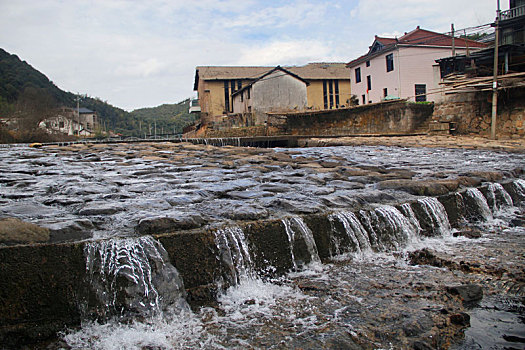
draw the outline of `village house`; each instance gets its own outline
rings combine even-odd
[[[307,86],[310,84],[305,80],[297,75],[279,66],[277,66],[242,88],[233,93],[233,114],[252,114],[256,125],[261,125],[266,121],[268,112],[278,112],[294,110],[297,111],[304,111],[307,106]]]
[[[196,67],[194,89],[198,94],[201,117],[201,121],[205,124],[210,123],[234,112],[234,94],[274,69],[274,67],[251,67],[202,66]],[[304,66],[281,67],[287,72],[288,78],[294,75],[306,82],[306,104],[305,108],[314,110],[333,109],[349,105],[351,98],[349,72],[344,63],[311,63]],[[192,110],[198,111],[199,109],[192,105]]]
[[[438,102],[441,98],[439,91],[440,74],[439,67],[435,61],[440,58],[450,56],[453,49],[459,54],[463,54],[474,49],[485,48],[487,44],[462,38],[458,38],[418,28],[398,38],[386,38],[375,36],[374,41],[366,54],[348,63],[347,67],[351,69],[351,92],[358,97],[359,104],[373,103],[396,98],[407,99],[411,101],[429,101]]]
[[[61,107],[55,116],[46,119],[41,122],[39,126],[40,128],[44,129],[50,133],[59,133],[69,135],[78,135],[86,137],[94,136],[95,130],[98,126],[98,118],[96,112],[86,108],[79,108],[78,110],[75,108]]]

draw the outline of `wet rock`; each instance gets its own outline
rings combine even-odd
[[[282,162],[291,162],[294,160],[288,154],[278,152],[280,153],[274,153],[269,157],[275,161]]]
[[[476,187],[482,184],[482,180],[479,178],[465,176],[461,176],[456,179],[458,180],[460,185],[466,187]]]
[[[94,227],[93,223],[87,219],[79,219],[75,220],[47,223],[42,225],[48,229],[49,229],[50,235],[49,241],[54,243],[55,242],[59,242],[85,239],[91,237],[91,231]]]
[[[56,208],[42,205],[37,203],[29,202],[17,202],[0,207],[0,213],[3,213],[7,216],[11,216],[18,217],[24,219],[33,219],[53,217],[58,217],[63,216],[65,212]]]
[[[463,301],[463,302],[468,303],[480,300],[483,298],[483,289],[479,285],[473,284],[467,284],[463,285],[451,286],[446,287],[447,293],[454,295],[459,295]]]
[[[501,180],[505,177],[504,176],[503,172],[497,171],[474,171],[476,172],[471,172],[467,173],[467,176],[482,179],[483,181],[494,182]]]
[[[124,210],[124,208],[116,203],[96,202],[91,202],[86,205],[79,211],[79,215],[83,215],[85,216],[92,215],[110,215]]]
[[[274,208],[278,208],[291,213],[302,213],[306,214],[310,213],[316,213],[321,211],[325,209],[326,207],[320,203],[316,201],[304,199],[302,200],[275,199],[270,202],[269,206]]]
[[[425,196],[437,196],[446,194],[450,192],[449,188],[444,184],[441,183],[441,181],[424,180],[414,181],[416,180],[396,179],[394,180],[387,180],[379,182],[377,186],[380,189],[390,189],[399,190],[407,192],[411,194]]]
[[[246,190],[242,191],[231,191],[224,194],[228,197],[235,199],[253,199],[272,196],[273,195],[271,192],[261,191],[257,191]]]
[[[200,215],[188,213],[176,212],[172,212],[164,216],[150,217],[142,219],[135,228],[135,231],[140,234],[156,234],[196,228],[206,224],[204,218]]]
[[[470,326],[470,315],[466,314],[468,313],[461,312],[461,313],[450,315],[450,317],[449,317],[452,324],[466,327]]]
[[[361,183],[355,182],[336,180],[328,182],[328,185],[332,186],[337,188],[350,190],[353,189],[361,189],[365,188],[365,185]]]
[[[322,161],[318,163],[324,168],[334,168],[340,165],[340,163],[336,161]]]
[[[482,233],[479,229],[473,228],[467,228],[469,229],[465,229],[453,232],[453,236],[455,237],[459,237],[459,236],[468,238],[473,239],[481,238],[482,234]]]
[[[416,341],[412,344],[412,348],[415,350],[431,350],[435,348],[433,347],[427,343],[423,341]]]
[[[258,220],[267,218],[269,216],[269,212],[264,208],[259,206],[255,206],[236,206],[227,211],[223,212],[223,216],[232,220]]]
[[[16,218],[4,218],[0,220],[0,243],[7,244],[31,243],[48,242],[50,235],[49,229],[41,227],[35,224],[23,221]]]
[[[447,213],[449,221],[452,226],[458,226],[465,220],[466,210],[463,200],[462,196],[457,193],[452,193],[438,197],[439,202],[443,205]]]

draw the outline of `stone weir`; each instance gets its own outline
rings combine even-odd
[[[490,183],[435,197],[424,197],[394,205],[380,205],[358,210],[341,210],[240,223],[241,224],[170,232],[164,224],[160,234],[154,225],[148,226],[149,235],[127,238],[113,238],[77,242],[6,246],[0,248],[0,342],[8,347],[52,337],[67,327],[78,326],[83,319],[103,320],[114,317],[125,320],[136,315],[143,317],[174,304],[184,305],[186,299],[193,308],[214,302],[217,292],[238,282],[240,278],[250,274],[265,278],[296,270],[311,262],[326,262],[338,255],[349,252],[373,251],[380,252],[396,250],[421,237],[451,235],[451,226],[461,229],[466,223],[490,218],[492,211],[504,206],[525,206],[525,181],[517,179],[501,183]]]

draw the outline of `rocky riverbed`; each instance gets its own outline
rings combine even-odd
[[[361,349],[522,348],[525,341],[523,321],[525,215],[519,201],[512,207],[502,188],[488,183],[521,181],[516,188],[523,188],[525,153],[494,150],[371,145],[285,149],[218,147],[180,143],[129,144],[52,146],[35,149],[24,146],[2,147],[0,169],[0,253],[10,258],[9,268],[41,267],[28,282],[29,289],[39,291],[31,282],[39,278],[51,287],[75,296],[74,283],[87,283],[78,274],[87,270],[92,278],[112,271],[93,272],[93,259],[104,259],[112,244],[128,256],[134,255],[123,248],[144,249],[133,237],[153,234],[162,244],[144,240],[155,255],[154,266],[170,265],[165,276],[178,276],[161,251],[162,245],[170,253],[185,248],[191,254],[195,246],[173,247],[170,242],[184,242],[186,232],[203,235],[202,250],[212,257],[195,256],[192,265],[217,263],[225,257],[209,249],[221,251],[220,242],[205,230],[233,227],[238,256],[228,257],[233,264],[261,261],[261,252],[252,251],[257,235],[258,222],[268,222],[264,235],[278,226],[287,233],[289,246],[281,247],[294,270],[283,275],[267,271],[246,273],[248,265],[237,271],[237,282],[218,290],[216,301],[195,305],[192,312],[174,301],[157,314],[92,323],[88,320],[35,348],[165,349],[174,348],[338,348]],[[288,226],[305,222],[296,218],[299,214],[314,228],[315,216],[323,213],[349,231],[350,211],[363,210],[363,220],[374,212],[385,216],[375,224],[395,226],[403,241],[377,246],[364,245],[355,252],[338,254],[338,242],[317,243],[323,264],[303,231],[301,240],[308,250],[310,264],[304,266],[293,246],[299,233]],[[441,217],[439,234],[430,238],[420,234],[419,224],[390,205],[411,202],[483,185],[485,190],[492,189],[483,203],[481,191],[471,191],[471,201],[481,200],[475,214],[457,230],[450,230]],[[53,275],[52,267],[67,263],[74,273],[66,277]],[[2,313],[9,316],[9,332],[20,327],[6,303],[2,303]],[[11,293],[6,279],[0,296],[23,302]],[[71,307],[82,300],[67,300],[60,311],[79,313]],[[12,311],[31,314],[32,305],[20,305]],[[45,249],[71,258],[57,261]],[[188,287],[192,273],[187,268],[182,274]],[[140,257],[138,267],[147,267],[149,258]],[[96,239],[92,243],[64,243],[86,239]],[[41,300],[35,309],[50,311]],[[106,240],[117,237],[131,237],[130,241]],[[12,285],[23,290],[25,285],[12,280]],[[314,232],[310,239],[325,239]],[[249,230],[245,236],[239,226]],[[11,259],[12,251],[21,255]],[[450,218],[457,225],[458,217]]]
[[[357,209],[379,203],[386,204],[410,200],[422,196],[436,196],[487,181],[498,181],[522,176],[525,154],[457,149],[440,149],[378,146],[275,149],[206,146],[183,143],[145,143],[141,144],[81,144],[69,146],[50,146],[34,150],[25,146],[3,147],[0,168],[0,211],[1,243],[52,242],[104,237],[159,233],[239,221],[277,218],[292,214],[309,214],[345,208]],[[10,228],[17,226],[16,234]]]

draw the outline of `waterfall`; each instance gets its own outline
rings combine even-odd
[[[408,219],[417,235],[418,237],[422,230],[421,226],[410,204],[411,203],[405,203],[400,206],[400,210],[404,216]]]
[[[303,240],[306,246],[309,256],[311,262],[321,262],[320,258],[318,254],[317,247],[313,235],[311,231],[300,217],[294,217],[282,219],[289,241],[290,247],[291,255],[293,262],[294,268],[297,268],[297,262],[295,258],[294,250],[295,246],[296,238],[300,236]]]
[[[163,307],[175,304],[181,309],[190,309],[185,300],[185,291],[183,283],[176,268],[169,261],[168,255],[160,243],[148,236],[137,238],[117,238],[87,243],[84,250],[86,258],[86,271],[97,300],[101,305],[103,310],[98,310],[99,316],[108,317],[116,315],[123,316],[128,313],[149,316],[159,313]]]
[[[451,226],[448,219],[448,216],[444,207],[436,198],[430,197],[418,199],[417,203],[419,204],[423,211],[424,218],[420,218],[419,222],[421,223],[421,219],[428,221],[429,227],[433,234],[435,234],[443,236],[450,235],[451,231]]]
[[[392,206],[385,205],[374,209],[380,219],[381,218],[383,225],[380,224],[380,228],[382,228],[387,232],[386,241],[390,241],[393,247],[398,248],[403,244],[415,240],[417,236],[415,229],[408,219],[397,209]]]
[[[371,250],[371,245],[369,237],[367,232],[363,226],[359,221],[356,215],[353,212],[343,211],[332,214],[330,217],[331,220],[336,219],[342,223],[346,233],[353,244],[354,248],[356,252],[361,253],[365,251]]]
[[[492,183],[488,185],[487,202],[490,202],[492,205],[492,211],[497,211],[504,207],[512,207],[513,203],[512,199],[509,193],[505,190],[501,184],[497,183]]]
[[[480,215],[484,221],[489,220],[493,218],[492,213],[486,199],[480,191],[476,188],[469,188],[461,195],[466,203],[467,209],[468,211],[470,208],[470,217],[476,216]]]
[[[230,284],[239,284],[242,279],[255,277],[252,260],[249,251],[247,242],[244,233],[241,228],[234,226],[221,229],[215,231],[215,242],[220,254],[221,261],[225,264],[228,269],[229,276],[228,277]]]

